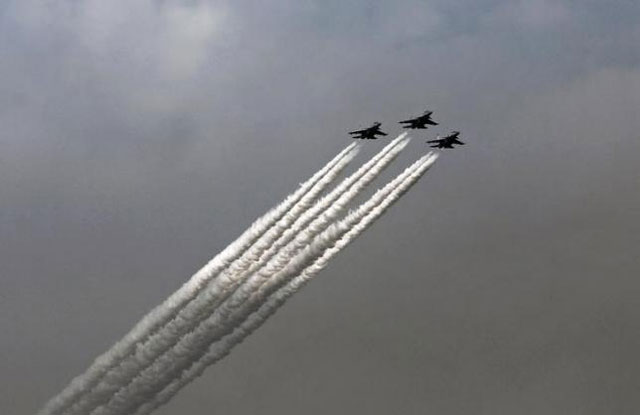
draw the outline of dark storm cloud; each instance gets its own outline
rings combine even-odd
[[[631,413],[639,406],[632,386],[639,383],[635,353],[640,341],[636,326],[638,287],[639,160],[640,6],[635,1],[406,1],[396,2],[343,1],[215,2],[59,2],[5,1],[0,7],[0,298],[2,413],[31,413],[232,238],[344,146],[344,131],[378,120],[391,132],[399,131],[392,122],[430,107],[441,125],[428,135],[459,128],[470,145],[443,158],[419,191],[409,195],[282,312],[236,352],[159,413],[209,413],[212,406],[228,413],[361,412],[452,413]],[[363,279],[372,283],[367,292],[360,292]]]

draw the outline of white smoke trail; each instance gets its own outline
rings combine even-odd
[[[121,356],[120,360],[107,371],[103,371],[100,378],[84,390],[83,394],[65,410],[65,414],[85,414],[101,402],[109,398],[111,390],[117,390],[121,385],[118,376],[120,372],[136,374],[140,369],[135,358],[141,355],[149,361],[154,358],[154,348],[144,348],[143,345],[152,344],[158,338],[164,338],[167,331],[180,324],[190,324],[189,318],[184,318],[185,309],[193,308],[192,303],[198,303],[196,295],[190,303],[184,304],[182,309],[175,311],[174,318],[166,322],[164,326],[149,335],[144,341],[140,342],[130,349],[129,353]],[[287,211],[282,216],[279,221],[259,237],[257,241],[242,254],[241,258],[246,255],[251,255],[254,250],[263,250],[273,239],[278,237],[299,215],[310,207],[322,190],[335,179],[340,172],[356,155],[358,147],[352,149],[333,165],[326,174],[317,181],[305,195]],[[221,278],[219,273],[217,280],[212,280],[209,284],[216,284]],[[209,291],[201,286],[198,291]],[[123,381],[125,385],[129,377],[125,376]]]
[[[196,273],[188,281],[161,304],[148,313],[133,329],[104,354],[96,359],[83,375],[74,378],[64,390],[53,398],[39,411],[39,415],[53,415],[61,413],[95,385],[109,370],[118,365],[121,360],[135,351],[136,344],[145,340],[162,326],[174,318],[181,308],[196,297],[208,283],[242,254],[275,225],[289,211],[297,208],[298,214],[302,213],[337,176],[356,155],[359,148],[355,143],[348,146],[277,206],[258,219],[238,238]]]
[[[261,268],[271,257],[277,253],[314,219],[316,218],[328,208],[334,206],[332,214],[336,214],[354,197],[357,192],[365,187],[405,148],[409,141],[407,134],[403,133],[387,145],[377,154],[355,172],[343,181],[334,189],[295,221],[281,236],[259,255],[248,255],[240,260],[224,272],[230,275],[238,275],[238,273],[246,273],[250,275]],[[327,224],[315,221],[310,227],[318,230]]]
[[[337,241],[335,245],[326,250],[314,263],[268,298],[255,313],[251,314],[244,322],[231,333],[218,342],[213,344],[209,351],[197,362],[175,379],[152,399],[146,402],[137,409],[133,415],[147,415],[160,406],[166,403],[185,386],[203,373],[205,369],[230,353],[234,346],[240,343],[249,335],[258,328],[285,303],[287,299],[298,291],[319,272],[326,266],[331,257],[340,251],[368,227],[405,192],[409,189],[401,184],[393,193],[386,197],[384,201],[371,210],[366,216]],[[428,154],[413,165],[420,165],[417,169],[409,168],[412,172],[410,179],[412,184],[431,166],[438,155]]]
[[[69,410],[70,414],[86,414],[90,409],[108,401],[117,391],[125,386],[142,371],[153,363],[155,359],[175,345],[183,335],[192,330],[238,287],[250,273],[246,272],[246,268],[259,269],[265,262],[294,236],[312,219],[322,211],[326,210],[321,217],[314,221],[305,235],[308,240],[298,243],[303,245],[309,242],[312,236],[319,232],[338,215],[342,208],[363,188],[368,184],[387,166],[408,143],[407,134],[403,134],[388,145],[369,161],[344,181],[331,192],[294,221],[295,217],[291,216],[292,220],[286,221],[290,214],[286,214],[278,225],[272,229],[237,261],[221,273],[201,295],[181,310],[172,321],[168,322],[161,330],[149,337],[147,341],[129,356],[121,361],[117,368],[106,374],[87,396],[74,404]],[[282,232],[273,232],[276,227]],[[265,255],[260,255],[270,246]]]
[[[313,239],[313,242],[292,259],[285,268],[274,274],[258,288],[258,292],[239,302],[240,306],[234,306],[231,299],[215,311],[213,317],[205,321],[197,329],[183,337],[171,353],[167,353],[155,362],[153,366],[144,371],[126,388],[118,392],[105,407],[100,408],[91,414],[102,415],[129,414],[139,405],[148,400],[183,371],[188,369],[208,349],[211,342],[230,332],[239,325],[254,311],[267,301],[272,293],[315,261],[353,227],[359,229],[350,235],[358,235],[367,225],[357,226],[360,221],[368,217],[368,223],[378,216],[394,201],[413,184],[436,158],[421,159],[421,160],[376,194],[357,210]],[[316,264],[316,272],[323,267]],[[231,298],[238,295],[238,299],[244,295],[236,293]],[[381,209],[376,207],[382,203]],[[391,194],[395,195],[387,200]]]

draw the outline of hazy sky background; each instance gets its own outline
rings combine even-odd
[[[376,185],[380,185],[425,151],[424,138],[458,128],[468,146],[445,153],[424,180],[256,333],[157,414],[493,414],[636,414],[640,405],[640,280],[640,3],[634,0],[410,1],[53,1],[0,0],[0,414],[31,414],[218,251],[350,142],[345,132],[379,120],[391,135],[400,131],[397,121],[430,109],[441,126],[422,132]],[[385,143],[368,141],[357,161],[362,162]]]

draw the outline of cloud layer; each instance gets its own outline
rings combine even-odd
[[[280,314],[228,359],[159,413],[209,413],[211,404],[229,413],[261,413],[404,412],[632,413],[639,405],[631,385],[638,384],[635,321],[638,260],[635,253],[640,206],[638,194],[640,35],[638,2],[558,1],[383,1],[175,2],[170,1],[52,2],[6,0],[0,6],[0,329],[2,333],[0,413],[31,413],[153,306],[181,285],[194,268],[235,238],[250,222],[346,145],[346,131],[378,120],[392,134],[400,132],[394,122],[429,108],[441,125],[427,135],[458,128],[469,145],[443,156],[428,183],[429,192],[406,195],[412,208],[389,214],[359,241],[366,256],[345,254]],[[421,135],[405,153],[422,152]],[[369,293],[357,294],[364,278],[371,282]],[[389,263],[407,263],[405,272],[390,270]],[[376,153],[381,143],[371,143],[364,155]]]

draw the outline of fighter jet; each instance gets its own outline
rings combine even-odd
[[[405,128],[414,129],[428,129],[427,125],[437,125],[439,124],[431,119],[432,111],[425,111],[423,114],[415,118],[402,121],[398,122]]]
[[[362,130],[358,130],[349,132],[349,134],[353,136],[353,138],[358,139],[377,139],[376,135],[386,136],[387,134],[380,130],[381,123],[376,122],[370,127]]]
[[[460,131],[452,131],[451,133],[443,138],[438,137],[437,139],[427,141],[427,143],[436,143],[429,147],[436,148],[451,148],[449,149],[455,148],[454,145],[463,145],[466,144],[458,140],[458,136],[460,135]]]

